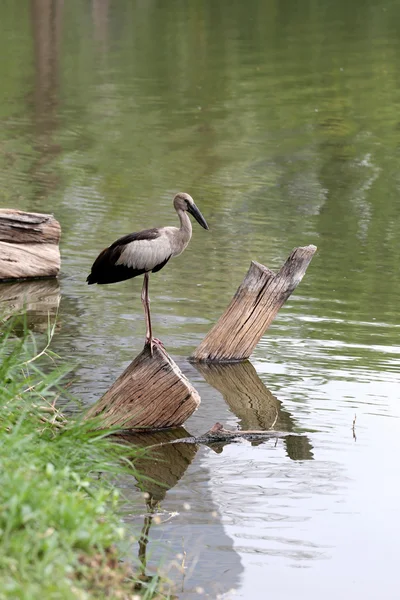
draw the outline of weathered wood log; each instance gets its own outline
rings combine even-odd
[[[252,364],[248,361],[243,362],[223,364],[219,363],[195,363],[196,368],[203,376],[206,382],[220,392],[232,412],[239,418],[241,430],[275,430],[288,432],[284,441],[288,456],[293,460],[309,460],[313,458],[312,445],[307,435],[297,436],[288,435],[296,430],[296,422],[289,412],[285,409],[280,401],[262,382]]]
[[[200,403],[200,396],[165,350],[156,344],[151,357],[149,346],[147,344],[141,354],[137,356],[101,399],[88,410],[87,418],[100,417],[99,428],[117,426],[122,429],[157,429],[179,427],[198,407]]]
[[[23,244],[37,243],[58,244],[61,236],[61,229],[59,223],[51,214],[31,213],[10,209],[0,209],[0,241]]]
[[[35,278],[56,277],[60,269],[60,258],[59,243],[61,232],[60,224],[52,215],[26,212],[9,209],[0,209],[0,281]]]
[[[201,343],[190,358],[194,362],[200,361],[209,362],[224,362],[244,360],[250,356],[258,342],[275,317],[279,310],[300,282],[316,250],[314,245],[294,249],[283,266],[276,274],[268,268],[253,260],[243,281],[239,287],[227,309]]]
[[[58,308],[60,300],[60,286],[56,279],[42,280],[6,283],[0,283],[0,321],[4,321],[16,315],[22,315],[26,316],[26,322],[29,329],[40,331],[45,331],[49,325],[49,320],[54,321]]]

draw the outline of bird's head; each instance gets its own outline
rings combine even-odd
[[[189,212],[204,229],[209,229],[208,225],[206,221],[190,195],[186,193],[178,193],[174,198],[174,206],[177,211],[181,210]]]

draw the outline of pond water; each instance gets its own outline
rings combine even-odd
[[[34,291],[39,323],[41,302],[55,305],[61,293],[59,320],[53,347],[74,368],[72,390],[86,405],[95,402],[143,346],[144,328],[139,279],[105,287],[86,286],[85,279],[96,254],[120,235],[151,226],[177,223],[171,200],[177,190],[191,193],[210,225],[208,232],[195,225],[189,249],[150,280],[154,331],[202,396],[202,405],[184,426],[191,435],[206,432],[217,420],[228,427],[269,428],[271,410],[277,417],[275,429],[304,434],[261,444],[237,443],[217,449],[189,447],[164,456],[168,468],[152,471],[154,462],[141,468],[166,485],[148,484],[158,514],[151,522],[144,498],[131,478],[120,482],[126,497],[125,518],[133,534],[149,529],[147,549],[148,573],[162,561],[173,583],[177,598],[292,598],[398,598],[398,541],[400,534],[399,416],[400,350],[399,296],[400,222],[400,4],[396,2],[295,0],[193,0],[117,0],[35,0],[0,3],[0,205],[54,214],[63,227],[61,279]],[[305,277],[256,348],[250,362],[227,370],[201,371],[186,360],[226,306],[253,259],[277,270],[295,245],[319,246]],[[236,393],[235,380],[261,391],[252,401]],[[3,284],[0,288],[2,302],[18,297],[19,291]]]

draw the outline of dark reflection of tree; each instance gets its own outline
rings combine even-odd
[[[30,329],[36,332],[44,332],[48,331],[49,325],[53,324],[57,314],[60,301],[60,289],[59,282],[56,279],[42,280],[19,282],[5,283],[0,284],[0,320],[8,319],[14,316],[26,314],[26,326]]]
[[[164,431],[158,431],[151,433],[131,433],[120,437],[124,440],[143,449],[160,444],[166,444],[151,450],[151,459],[144,453],[143,458],[135,460],[135,468],[142,477],[139,486],[142,491],[147,493],[154,501],[159,502],[163,500],[168,490],[177,484],[196,455],[198,448],[195,444],[168,444],[168,441],[186,437],[190,435],[182,426],[181,428]]]
[[[35,195],[38,201],[47,196],[60,182],[57,174],[51,165],[56,155],[60,153],[61,148],[53,139],[53,135],[58,126],[58,113],[59,61],[62,27],[64,0],[31,0],[31,18],[34,46],[35,80],[33,100],[35,112],[34,134],[34,146],[36,158],[31,168],[30,175],[33,180],[35,189]]]
[[[153,520],[154,514],[156,510],[158,502],[150,496],[147,498],[145,503],[147,512],[144,517],[144,521],[140,536],[138,542],[138,551],[139,567],[140,573],[139,578],[145,581],[148,577],[146,573],[147,563],[147,549],[149,540],[149,536],[151,527]]]
[[[201,514],[193,518],[189,512],[187,521],[184,515],[180,516],[180,525],[169,530],[168,539],[171,548],[175,548],[175,552],[181,552],[183,539],[188,551],[187,560],[189,564],[194,562],[196,567],[193,573],[188,575],[183,568],[179,570],[179,575],[171,572],[174,581],[184,580],[184,586],[191,586],[193,581],[197,581],[212,598],[237,585],[237,579],[242,569],[238,555],[233,548],[232,540],[227,536],[221,522],[218,507],[214,504],[209,486],[204,486],[204,480],[209,478],[209,471],[197,465],[195,476],[199,478],[197,482],[192,479],[190,485],[196,488],[202,494]],[[145,450],[142,457],[135,459],[134,464],[138,477],[137,487],[146,495],[144,502],[146,510],[137,548],[141,578],[148,581],[147,567],[149,552],[157,565],[157,558],[153,558],[160,544],[156,544],[156,548],[149,548],[153,522],[169,490],[173,488],[185,474],[199,450],[198,445],[185,443],[168,444],[172,440],[186,437],[190,435],[184,428],[150,433],[130,433],[120,436],[122,440],[135,446]],[[229,559],[230,569],[226,569],[219,552],[221,545],[229,550]],[[214,581],[205,575],[206,569],[218,575],[218,580]],[[205,526],[204,519],[212,512],[215,516]],[[126,482],[124,495],[131,486]],[[162,446],[153,447],[158,444],[167,444]],[[201,526],[196,521],[200,517]],[[174,553],[174,563],[176,568],[176,558]]]
[[[388,99],[393,96],[397,74],[396,49],[398,45],[389,11],[376,20],[371,9],[360,11],[358,1],[349,8],[343,1],[316,9],[311,2],[249,1],[194,3],[187,7],[182,0],[143,2],[93,0],[89,3],[31,0],[36,72],[35,106],[41,107],[41,127],[50,131],[57,127],[58,62],[62,18],[64,31],[69,31],[63,46],[66,61],[77,68],[63,71],[64,94],[74,98],[60,122],[68,130],[79,130],[79,135],[67,138],[79,167],[74,172],[70,162],[63,163],[63,177],[70,176],[72,184],[81,184],[82,171],[98,174],[96,184],[103,199],[92,232],[105,240],[110,221],[127,217],[127,198],[157,197],[180,184],[201,196],[205,212],[213,216],[220,243],[217,251],[209,250],[216,268],[203,273],[208,286],[198,290],[203,303],[219,281],[219,273],[230,264],[239,271],[248,258],[272,257],[303,239],[306,230],[320,236],[322,270],[316,268],[317,286],[330,271],[329,257],[350,256],[354,264],[350,283],[344,261],[334,261],[336,280],[344,281],[357,302],[358,310],[372,313],[378,299],[389,312],[399,288],[395,276],[382,269],[382,251],[395,272],[397,208],[390,194],[368,194],[367,206],[354,198],[366,179],[353,168],[362,147],[373,151],[376,167],[395,170],[394,159],[398,142],[398,114],[387,105],[385,117],[390,133],[381,144],[377,130],[381,89],[375,88],[362,95],[346,79],[348,54],[360,56],[359,67],[384,80]],[[51,135],[42,137],[39,126],[36,144],[40,154],[32,169],[39,196],[58,181],[50,160],[58,148]],[[98,52],[93,52],[93,38],[103,59],[111,50],[118,53],[118,70],[104,71]],[[365,215],[365,206],[369,210],[371,238],[360,244],[357,235]],[[82,217],[75,212],[64,217],[64,232]],[[248,217],[251,212],[266,219],[268,233]],[[388,47],[369,43],[375,36],[388,41]],[[201,252],[193,252],[194,270],[201,264]],[[360,132],[371,134],[365,145],[358,137]],[[280,238],[277,252],[268,240]],[[144,220],[139,199],[136,216]],[[243,246],[236,244],[237,235],[243,235]],[[364,282],[360,273],[364,273],[373,265]],[[352,30],[351,42],[343,33]]]
[[[147,550],[152,523],[159,504],[165,497],[168,490],[175,486],[184,474],[197,453],[198,447],[193,444],[168,444],[169,441],[185,437],[190,434],[182,427],[174,430],[162,431],[150,433],[128,433],[119,437],[122,441],[144,449],[161,444],[167,444],[156,448],[152,448],[150,453],[144,454],[142,458],[136,459],[134,463],[136,471],[139,477],[138,486],[145,495],[145,503],[146,511],[142,528],[138,543],[138,555],[140,572],[143,580],[149,579],[146,573],[147,561]]]
[[[296,424],[291,414],[282,407],[282,403],[275,397],[259,378],[253,366],[249,361],[239,363],[225,364],[213,364],[199,363],[195,365],[207,382],[222,394],[230,409],[240,420],[241,429],[256,429],[264,430],[273,429],[283,431],[296,431]],[[313,459],[312,446],[307,436],[290,436],[284,440],[288,456],[294,460],[304,460]]]
[[[110,4],[110,0],[92,0],[92,15],[94,30],[94,34],[96,41],[101,45],[102,51],[105,53],[107,50],[108,38],[108,16]]]

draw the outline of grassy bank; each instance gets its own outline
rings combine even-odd
[[[130,568],[119,560],[119,553],[125,534],[118,512],[118,493],[111,483],[111,476],[120,470],[131,468],[128,459],[128,449],[118,445],[109,437],[90,432],[90,424],[79,422],[68,422],[52,408],[58,396],[63,393],[60,382],[63,375],[56,366],[45,376],[38,367],[33,339],[26,333],[18,339],[13,334],[13,324],[2,326],[0,344],[0,600],[7,600],[121,598],[154,598],[157,582],[153,580],[145,590],[137,591],[135,575]]]

